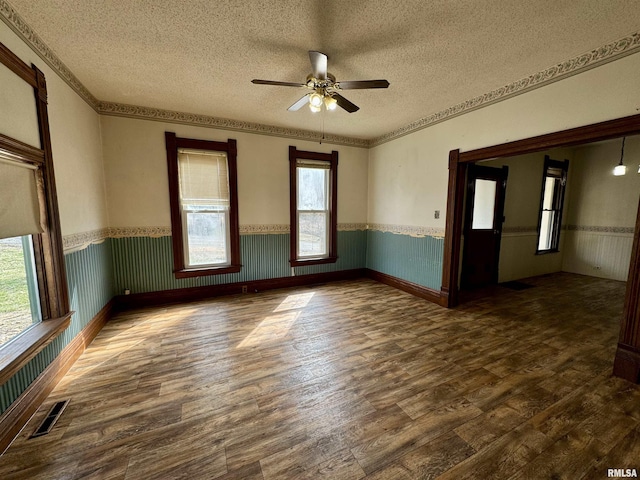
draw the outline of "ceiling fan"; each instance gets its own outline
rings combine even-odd
[[[308,103],[312,112],[321,112],[323,104],[327,110],[335,110],[337,105],[350,113],[356,112],[360,108],[338,93],[341,90],[383,88],[387,88],[390,83],[386,80],[370,80],[337,82],[335,76],[327,71],[327,55],[317,51],[308,51],[313,73],[308,75],[305,83],[287,82],[253,79],[252,83],[257,84],[296,87],[304,87],[311,90],[287,109],[295,112]]]

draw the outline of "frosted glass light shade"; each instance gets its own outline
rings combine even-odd
[[[618,165],[614,168],[613,172],[614,176],[622,176],[626,174],[626,166],[624,165]]]

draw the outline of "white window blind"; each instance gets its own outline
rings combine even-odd
[[[27,163],[0,154],[0,238],[6,238],[17,237],[32,234],[42,233],[37,183],[37,167]]]
[[[183,208],[189,205],[204,207],[230,207],[229,177],[226,152],[213,152],[178,149],[180,196],[181,203]]]

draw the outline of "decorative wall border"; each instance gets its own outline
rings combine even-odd
[[[107,238],[109,238],[111,229],[107,228],[103,228],[95,230],[68,235],[63,236],[63,247],[64,253],[69,253],[87,248],[89,245],[102,242]]]
[[[378,137],[367,139],[327,134],[323,140],[320,133],[306,130],[294,129],[202,115],[97,100],[69,69],[20,16],[6,0],[0,0],[0,18],[74,90],[93,108],[100,114],[184,124],[239,131],[251,133],[314,141],[322,140],[327,143],[370,148],[390,141],[452,118],[555,82],[640,51],[640,32],[634,33],[573,58],[492,91],[414,121],[405,126]]]
[[[363,230],[363,231],[368,229],[368,225],[365,223],[338,223],[337,226],[337,230],[340,231],[356,231]]]
[[[568,231],[575,231],[597,233],[630,234],[628,235],[633,235],[635,231],[635,227],[601,226],[575,225],[568,225],[567,228]]]
[[[502,232],[504,234],[537,234],[537,226],[513,226],[511,227],[503,227]]]
[[[254,234],[287,234],[290,232],[290,228],[289,224],[254,224],[252,225],[240,225],[239,229],[241,235]]]
[[[149,227],[110,227],[108,230],[108,237],[111,238],[138,237],[156,237],[171,236],[171,226],[151,226]]]
[[[428,236],[437,237],[444,237],[445,229],[438,227],[428,227],[404,225],[381,224],[371,223],[367,225],[369,230],[396,234],[407,235],[415,237],[424,237]]]
[[[625,234],[634,235],[635,227],[603,226],[577,225],[562,225],[562,231],[573,231],[597,233]],[[537,235],[537,226],[516,226],[512,227],[504,227],[502,233],[507,235],[522,234],[526,234]]]
[[[92,244],[100,243],[109,238],[150,237],[158,238],[161,237],[171,236],[171,227],[155,226],[149,227],[109,227],[86,232],[77,233],[64,236],[63,241],[64,253],[70,253],[86,248]],[[253,225],[240,225],[240,235],[259,234],[288,234],[290,230],[289,224],[255,224]],[[338,226],[338,231],[346,231],[367,230],[367,224],[363,223],[340,223]]]
[[[321,132],[275,126],[198,114],[188,113],[141,106],[102,101],[98,103],[97,110],[99,114],[106,115],[198,126],[227,130],[246,132],[256,134],[313,141],[333,144],[369,148],[370,140],[366,139],[329,134],[322,136]]]

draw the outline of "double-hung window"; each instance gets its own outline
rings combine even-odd
[[[291,265],[296,266],[335,262],[337,258],[337,174],[338,152],[334,151],[330,154],[300,151],[290,146],[290,191],[291,213]]]
[[[27,65],[0,42],[0,83],[9,94],[0,100],[4,109],[0,118],[0,384],[4,384],[68,326],[71,318],[58,209],[53,160],[48,119],[47,86],[43,73],[36,67]]]
[[[545,156],[538,228],[538,238],[537,253],[540,254],[553,252],[557,252],[559,248],[561,226],[561,222],[568,167],[568,160],[562,161],[551,160],[549,156]]]
[[[166,138],[170,191],[173,245],[174,253],[174,271],[177,278],[224,273],[233,273],[240,271],[237,193],[236,145],[234,139],[227,142],[218,142],[177,138],[174,133],[166,132]]]

